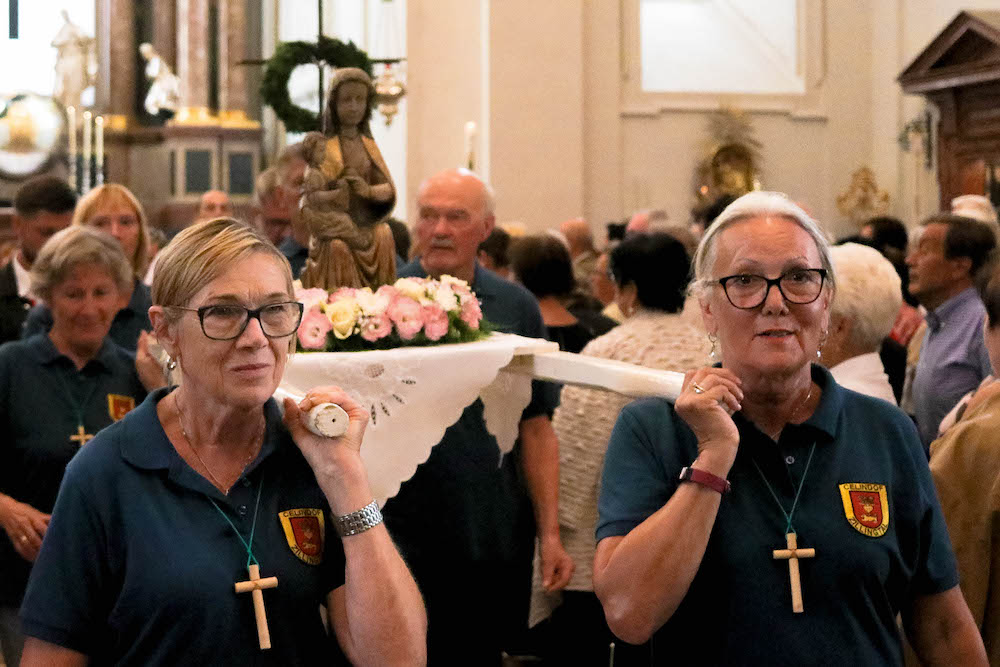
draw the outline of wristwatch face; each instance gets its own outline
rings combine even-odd
[[[0,176],[10,180],[21,180],[46,170],[59,151],[66,124],[62,109],[53,99],[25,92],[10,98],[0,98]]]

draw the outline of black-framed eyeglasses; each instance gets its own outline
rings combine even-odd
[[[170,306],[170,308],[197,313],[204,335],[210,339],[223,341],[235,339],[242,335],[251,318],[257,319],[265,336],[272,338],[281,338],[295,333],[301,321],[303,313],[303,303],[290,301],[263,305],[255,309],[249,309],[240,305],[230,304],[209,305],[198,308],[190,308],[178,306]]]
[[[772,286],[777,286],[782,296],[787,302],[800,305],[811,303],[820,296],[827,274],[825,269],[811,269],[792,269],[773,279],[753,274],[737,274],[721,278],[717,281],[722,287],[730,303],[736,308],[748,310],[758,307],[766,300]]]

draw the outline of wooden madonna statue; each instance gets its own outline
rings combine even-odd
[[[385,162],[372,137],[369,124],[375,100],[375,90],[371,79],[363,70],[355,68],[339,68],[334,75],[323,115],[323,133],[311,132],[304,138],[307,165],[299,211],[311,233],[309,255],[301,275],[303,287],[319,287],[331,292],[341,287],[376,287],[394,282],[396,253],[392,232],[386,220],[395,205],[395,187]]]

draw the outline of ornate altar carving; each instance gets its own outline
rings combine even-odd
[[[697,166],[695,174],[695,188],[698,207],[707,206],[723,195],[741,195],[760,188],[759,172],[761,143],[756,139],[751,120],[745,112],[733,107],[724,107],[709,118],[709,138],[706,144],[703,158]]]
[[[850,186],[837,197],[837,206],[841,214],[850,220],[854,228],[860,229],[866,221],[874,217],[887,215],[889,208],[889,193],[879,188],[873,170],[867,166],[863,166],[852,172]]]

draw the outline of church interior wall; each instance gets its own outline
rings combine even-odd
[[[694,200],[694,171],[705,150],[709,120],[723,102],[746,109],[762,147],[761,186],[790,193],[813,211],[837,235],[852,231],[837,209],[836,196],[849,186],[851,172],[864,164],[873,168],[879,187],[890,193],[890,212],[911,224],[937,209],[938,193],[934,170],[926,168],[918,146],[904,153],[896,140],[902,127],[925,110],[923,97],[903,95],[895,77],[961,9],[1000,9],[1000,0],[798,0],[800,10],[821,17],[818,32],[808,34],[811,59],[821,50],[822,76],[800,105],[762,105],[744,96],[717,96],[708,102],[643,106],[634,104],[634,21],[639,0],[406,0],[407,94],[398,146],[383,138],[380,144],[390,163],[399,162],[397,177],[408,223],[414,222],[413,201],[420,181],[437,170],[465,163],[467,122],[477,123],[473,144],[477,168],[498,192],[498,220],[523,222],[529,230],[547,229],[570,217],[584,215],[600,237],[606,223],[645,208],[663,208],[675,224],[687,222]],[[315,10],[286,15],[299,0],[243,0],[248,8],[248,58],[272,52],[275,40],[308,37],[314,29]],[[371,35],[360,20],[348,20],[360,7],[354,0],[327,0],[328,30],[354,24],[357,32],[338,36],[366,41]],[[249,82],[251,115],[264,122],[264,162],[283,145],[270,111],[256,115],[259,73],[255,69]],[[169,21],[155,10],[173,3],[155,0],[151,36],[170,58]],[[107,167],[113,179],[141,169],[137,161],[124,155]],[[285,34],[285,23],[306,26],[302,35]],[[48,39],[38,38],[35,46],[49,55]],[[119,6],[125,0],[103,0],[101,7]],[[22,2],[26,16],[34,3]]]
[[[462,125],[469,120],[479,121],[480,169],[498,189],[498,219],[522,221],[529,229],[540,230],[581,213],[599,235],[606,224],[644,208],[664,208],[673,222],[687,222],[694,199],[694,168],[703,154],[709,116],[719,107],[659,109],[654,113],[629,110],[622,80],[629,56],[622,24],[630,0],[554,1],[541,8],[527,0],[465,2],[410,0],[409,47],[411,91],[422,91],[410,97],[409,183],[413,193],[422,177],[462,160]],[[852,171],[864,165],[873,167],[879,187],[890,194],[890,212],[913,224],[936,209],[937,189],[934,172],[923,167],[923,155],[901,151],[896,140],[903,125],[925,108],[923,98],[903,95],[895,78],[917,53],[963,8],[1000,8],[999,1],[903,0],[860,2],[853,0],[803,0],[802,6],[820,11],[822,44],[824,65],[823,79],[808,104],[793,110],[763,108],[749,111],[762,151],[762,187],[788,192],[811,209],[836,236],[854,231],[836,207],[836,196],[848,187]],[[484,28],[483,12],[489,15],[489,29]],[[739,96],[723,98],[739,106]]]

